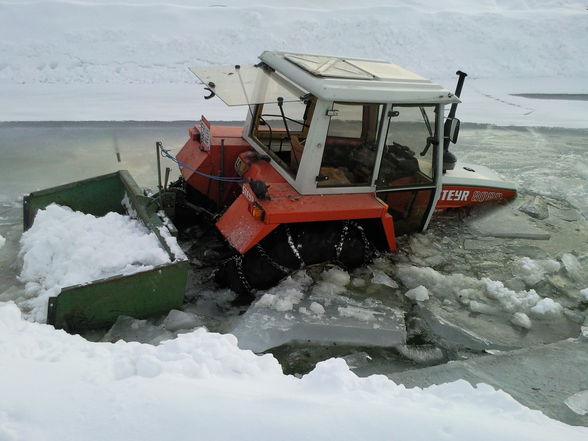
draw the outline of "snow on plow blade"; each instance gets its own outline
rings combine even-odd
[[[34,192],[24,198],[23,207],[23,222],[25,231],[32,226],[36,213],[53,203],[69,207],[73,210],[101,217],[112,211],[122,214],[132,214],[157,236],[161,246],[169,256],[170,263],[159,265],[148,270],[126,275],[117,275],[83,284],[62,288],[58,296],[50,298],[47,317],[47,323],[71,332],[107,327],[113,324],[120,315],[127,315],[136,318],[145,318],[149,316],[166,312],[182,305],[187,277],[188,263],[184,257],[175,256],[162,235],[161,228],[166,228],[157,213],[157,206],[152,199],[144,196],[141,190],[126,170],[113,173]]]

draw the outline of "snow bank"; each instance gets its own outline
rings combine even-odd
[[[51,439],[95,441],[140,439],[146,441],[200,438],[210,440],[247,440],[354,439],[389,440],[392,432],[399,438],[470,440],[584,440],[588,435],[588,429],[567,426],[522,406],[505,393],[482,384],[474,388],[464,381],[421,389],[406,389],[381,376],[359,378],[351,372],[343,360],[333,359],[321,363],[309,374],[300,379],[283,375],[277,361],[270,355],[260,356],[238,349],[234,336],[209,333],[202,328],[156,346],[134,343],[92,343],[45,325],[24,321],[13,303],[0,303],[0,391],[0,440],[25,439],[29,441]]]
[[[419,0],[385,1],[381,0],[316,2],[287,0],[278,3],[267,0],[231,1],[214,4],[200,0],[99,2],[83,0],[74,2],[42,0],[33,2],[3,2],[0,15],[0,93],[7,102],[0,109],[0,120],[25,120],[196,119],[205,111],[209,119],[244,119],[244,108],[228,109],[217,100],[205,103],[196,80],[186,68],[192,65],[251,64],[263,50],[283,50],[386,59],[454,88],[456,70],[461,69],[470,75],[464,91],[461,117],[465,121],[542,125],[564,124],[586,127],[582,116],[588,109],[585,101],[544,101],[510,96],[514,93],[586,93],[588,35],[585,28],[585,4],[572,0],[498,1],[484,0],[473,3],[465,0],[432,3]]]
[[[57,295],[63,287],[86,283],[119,274],[130,274],[150,269],[154,266],[170,262],[168,254],[161,248],[158,240],[154,233],[149,232],[141,222],[116,213],[109,213],[105,216],[99,217],[74,211],[69,208],[52,204],[43,210],[39,210],[31,228],[22,235],[19,255],[23,262],[20,280],[25,283],[26,296],[30,299],[23,305],[30,309],[30,317],[36,321],[45,321],[48,298]]]

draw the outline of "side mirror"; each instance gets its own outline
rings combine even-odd
[[[460,126],[460,120],[456,118],[447,118],[445,122],[444,129],[444,137],[452,143],[456,143],[458,138]]]

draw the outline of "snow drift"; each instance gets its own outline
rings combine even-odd
[[[470,74],[470,81],[464,91],[464,120],[513,124],[586,126],[577,113],[587,110],[585,102],[542,102],[508,95],[512,93],[532,92],[555,93],[585,93],[588,62],[585,3],[572,0],[495,1],[485,0],[473,3],[461,0],[436,3],[413,0],[396,1],[370,0],[359,3],[351,0],[314,2],[288,0],[277,3],[267,0],[210,2],[181,0],[162,2],[152,0],[109,2],[40,0],[31,2],[4,2],[0,4],[0,92],[11,104],[0,111],[0,120],[179,119],[197,119],[203,111],[202,93],[187,67],[192,65],[239,64],[257,63],[257,56],[264,50],[324,53],[388,60],[440,82],[453,89],[455,70],[460,69]],[[207,106],[208,119],[244,119],[242,109],[230,112]],[[562,113],[572,121],[562,122]],[[546,113],[542,110],[545,105],[552,111]]]
[[[45,325],[25,322],[15,304],[3,302],[0,306],[0,392],[0,439],[33,441],[42,439],[85,440],[119,440],[140,439],[145,441],[166,439],[247,440],[354,439],[389,440],[391,435],[418,440],[449,438],[456,440],[584,440],[588,434],[588,429],[571,427],[549,419],[539,412],[526,409],[509,396],[486,385],[471,386],[464,381],[423,389],[406,389],[381,376],[359,378],[351,372],[343,360],[333,359],[321,363],[309,374],[300,379],[283,375],[277,361],[270,355],[260,356],[238,349],[235,337],[210,333],[200,329],[157,346],[126,342],[95,344]]]

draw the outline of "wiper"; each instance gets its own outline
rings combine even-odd
[[[424,149],[420,154],[420,156],[425,156],[432,144],[436,146],[437,142],[433,134],[432,128],[427,114],[423,106],[419,106],[419,107],[428,132],[429,133],[429,137],[427,137],[427,143]]]
[[[430,137],[433,137],[433,134],[429,119],[427,114],[423,106],[419,106],[419,108],[423,117],[424,121]]]
[[[282,97],[278,97],[277,100],[278,106],[280,110],[281,116],[284,124],[288,139],[290,139],[291,136],[289,128],[287,123],[287,119],[284,113],[283,107],[283,103],[284,101]]]

